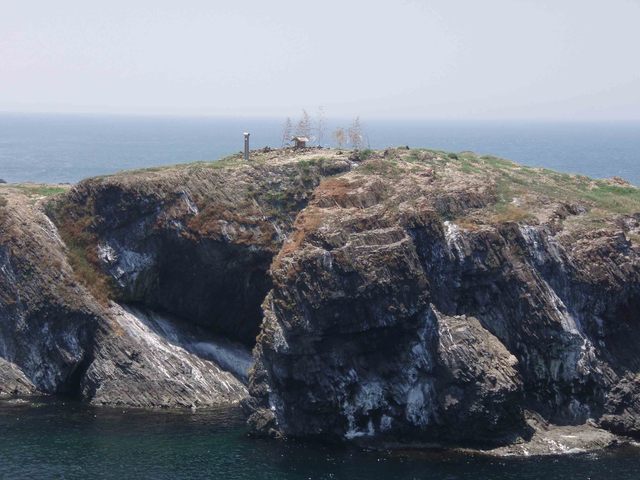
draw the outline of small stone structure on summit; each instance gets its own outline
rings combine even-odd
[[[295,136],[291,139],[294,143],[294,148],[297,149],[301,149],[306,148],[306,145],[309,140],[307,137],[303,136]]]

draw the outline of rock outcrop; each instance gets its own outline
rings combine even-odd
[[[0,397],[27,396],[32,395],[36,390],[34,385],[18,367],[2,358],[0,358]]]
[[[265,319],[256,349],[256,364],[250,387],[252,400],[247,403],[254,429],[272,434],[385,440],[457,442],[508,442],[533,435],[524,411],[530,410],[559,425],[579,425],[589,421],[623,434],[637,434],[638,298],[640,291],[640,258],[637,244],[639,196],[636,188],[518,166],[495,158],[469,155],[453,158],[438,153],[390,151],[343,176],[323,182],[296,221],[295,229],[272,264],[273,288],[264,303]]]
[[[97,341],[94,349],[93,358],[82,378],[79,386],[81,396],[101,405],[122,405],[140,407],[204,407],[218,404],[235,403],[246,396],[245,383],[251,361],[250,352],[241,346],[216,338],[179,320],[149,312],[113,304],[108,313],[114,324],[115,333]]]
[[[7,371],[20,371],[19,377],[29,379],[29,389],[49,393],[74,393],[75,376],[90,354],[94,336],[99,328],[102,308],[74,278],[74,274],[68,263],[62,242],[54,225],[44,213],[31,204],[30,198],[21,192],[11,190],[4,196],[5,204],[0,211],[0,357],[4,360],[3,365],[12,367]]]
[[[0,281],[0,395],[62,394],[82,398],[96,404],[121,405],[148,407],[205,406],[239,401],[247,395],[243,376],[231,369],[210,350],[215,347],[222,352],[238,352],[242,349],[227,342],[212,342],[209,335],[198,335],[197,341],[185,337],[189,329],[170,319],[123,308],[112,302],[103,306],[79,280],[67,261],[66,248],[60,239],[55,226],[32,199],[20,192],[9,191],[6,205],[0,209],[0,257],[2,261]],[[247,369],[248,350],[244,355],[243,369]],[[194,344],[202,350],[188,351]]]
[[[549,453],[580,450],[571,432],[583,432],[591,447],[613,445],[618,435],[640,436],[640,255],[640,191],[631,185],[524,167],[492,157],[403,149],[347,155],[335,150],[257,151],[249,164],[237,158],[88,179],[49,199],[50,189],[9,185],[0,187],[0,395],[67,394],[98,404],[144,407],[196,407],[243,401],[253,430],[273,435],[355,440],[373,445],[425,445],[488,446],[503,454],[539,451],[537,445],[553,445]]]
[[[75,187],[57,203],[51,204],[49,210],[67,243],[78,245],[95,270],[107,274],[112,296],[124,302],[142,304],[150,308],[171,313],[253,347],[262,317],[260,306],[272,283],[267,273],[271,261],[289,232],[296,214],[303,208],[322,177],[347,171],[351,164],[345,159],[332,155],[310,154],[294,157],[265,153],[248,164],[233,158],[212,163],[134,172],[86,180]]]
[[[247,395],[246,385],[251,351],[261,320],[260,306],[271,285],[267,272],[272,259],[290,230],[297,211],[303,208],[322,177],[346,172],[352,163],[340,156],[309,152],[299,157],[257,158],[250,165],[232,158],[211,164],[195,164],[133,172],[87,180],[73,187],[3,186],[0,201],[0,395],[65,394],[98,404],[143,407],[198,407],[237,402]]]

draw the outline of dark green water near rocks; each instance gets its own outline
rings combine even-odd
[[[504,480],[509,479],[628,480],[640,478],[640,449],[630,448],[573,456],[515,459],[500,459],[469,455],[456,455],[434,452],[410,456],[294,442],[280,442],[248,437],[240,411],[227,408],[204,412],[175,413],[93,408],[74,403],[49,401],[38,403],[0,401],[0,478],[5,479],[129,479],[320,479],[435,479],[439,480],[478,479]]]

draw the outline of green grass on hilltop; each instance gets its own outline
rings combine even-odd
[[[487,155],[481,156],[468,152],[454,154],[430,150],[416,150],[409,153],[406,160],[412,162],[423,161],[433,166],[436,170],[453,169],[465,174],[487,176],[496,182],[498,200],[495,207],[502,210],[517,197],[529,194],[545,197],[552,201],[575,203],[582,203],[601,213],[630,214],[640,212],[640,189],[629,184],[617,184],[609,179],[594,179],[581,175],[557,172],[549,169],[524,166],[498,157]],[[421,151],[433,154],[436,158],[421,159]]]
[[[563,173],[544,168],[538,168],[521,165],[492,155],[478,155],[472,152],[455,153],[426,149],[397,149],[385,151],[384,156],[379,154],[362,163],[358,171],[364,174],[374,174],[399,180],[405,174],[423,174],[425,166],[433,171],[433,188],[442,190],[445,194],[450,183],[461,184],[467,175],[470,184],[491,186],[495,192],[495,201],[483,209],[471,209],[469,215],[482,214],[474,221],[488,221],[494,223],[535,221],[536,217],[552,211],[554,204],[565,204],[584,209],[584,214],[575,219],[577,224],[597,228],[609,223],[618,215],[629,215],[640,213],[640,189],[619,179],[593,179],[583,175]],[[466,215],[456,220],[463,222],[475,222]]]
[[[66,192],[68,188],[54,185],[38,184],[18,184],[13,186],[29,197],[48,197],[62,193]]]
[[[616,214],[630,214],[640,212],[640,189],[630,185],[614,185],[611,180],[593,179],[585,176],[562,173],[547,169],[535,168],[523,166],[509,162],[499,162],[493,157],[485,160],[488,166],[497,176],[498,194],[501,202],[511,202],[513,198],[528,193],[532,193],[562,202],[577,203],[584,203],[595,209]]]
[[[242,154],[235,154],[215,160],[199,160],[183,163],[179,163],[141,168],[124,170],[111,174],[103,175],[99,175],[91,178],[99,179],[117,176],[124,176],[148,173],[164,172],[169,170],[193,167],[203,167],[216,169],[223,168],[227,168],[244,164]]]

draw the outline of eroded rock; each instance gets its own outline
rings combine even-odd
[[[602,215],[611,204],[595,195],[594,191],[610,192],[613,187],[606,183],[550,174],[489,157],[462,155],[444,158],[436,153],[392,150],[337,178],[323,182],[296,221],[295,229],[272,264],[273,288],[264,304],[265,319],[255,352],[256,364],[250,385],[251,400],[246,402],[254,427],[274,435],[311,436],[412,441],[472,442],[480,440],[508,443],[532,434],[525,409],[560,426],[598,424],[622,434],[636,434],[636,390],[632,383],[619,383],[638,369],[637,300],[640,289],[640,259],[633,235],[633,222],[619,221],[640,206],[634,189],[633,201],[604,221]]]
[[[106,273],[111,281],[112,296],[128,303],[140,303],[150,308],[171,313],[212,329],[226,336],[253,346],[262,316],[260,305],[272,285],[267,273],[271,261],[289,232],[297,212],[305,206],[311,194],[323,176],[340,174],[350,168],[350,163],[333,155],[310,152],[293,157],[266,151],[264,160],[255,155],[251,163],[232,159],[212,164],[197,164],[151,171],[132,172],[83,181],[49,210],[68,241],[82,239],[84,248],[90,250],[89,260],[97,270]]]
[[[640,196],[632,185],[523,167],[494,157],[398,149],[353,158],[331,150],[256,152],[250,164],[233,158],[216,165],[200,164],[126,173],[85,181],[50,201],[16,187],[2,185],[0,213],[0,395],[51,393],[74,395],[94,403],[146,407],[200,407],[244,400],[253,429],[276,436],[310,436],[366,442],[370,445],[486,445],[505,455],[542,451],[560,453],[613,445],[617,434],[638,436],[640,263],[638,255]],[[259,331],[247,397],[246,376],[248,353]]]
[[[271,284],[266,270],[289,230],[296,214],[322,177],[349,170],[350,162],[308,152],[301,158],[288,156],[261,161],[257,157],[250,165],[233,159],[216,164],[198,164],[91,179],[73,187],[43,189],[38,186],[6,186],[0,193],[0,349],[2,394],[13,395],[30,393],[71,395],[95,404],[143,407],[202,407],[237,402],[246,396],[247,371],[252,361],[247,345],[253,345],[261,318],[260,305]],[[51,200],[43,197],[42,192],[68,190]],[[132,301],[142,308],[125,306]]]
[[[252,360],[247,349],[213,337],[175,319],[138,309],[113,304],[109,310],[109,317],[114,323],[113,328],[97,339],[92,361],[81,381],[80,387],[82,396],[94,404],[145,407],[207,407],[220,404],[236,403],[246,396],[246,388],[244,384]]]

